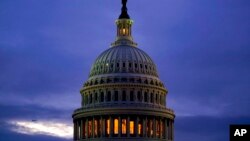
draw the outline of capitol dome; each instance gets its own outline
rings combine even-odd
[[[139,48],[127,45],[123,45],[112,47],[106,50],[98,56],[93,65],[90,72],[90,77],[98,75],[114,73],[134,73],[145,74],[154,76],[158,76],[157,74],[156,67],[154,63],[150,57],[143,51]]]
[[[81,107],[75,110],[72,116],[74,124],[74,141],[120,141],[147,141],[174,141],[174,111],[168,108],[166,104],[168,91],[158,76],[156,66],[148,54],[138,48],[132,37],[132,32],[131,28],[133,22],[127,13],[126,0],[122,0],[123,5],[121,14],[116,22],[117,26],[117,33],[116,40],[112,43],[110,48],[101,53],[94,62],[90,71],[88,80],[86,80],[80,91],[82,100]]]

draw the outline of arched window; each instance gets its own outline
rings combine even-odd
[[[89,94],[89,104],[92,104],[92,94]]]
[[[94,123],[94,137],[97,137],[98,135],[98,122],[95,118]]]
[[[140,91],[137,92],[137,97],[138,101],[142,101],[142,96]]]
[[[126,119],[122,119],[122,136],[124,137],[125,136],[127,132],[125,131],[127,131],[126,128],[127,121],[126,123],[127,120]]]
[[[111,101],[111,93],[112,92],[108,91],[107,96],[107,101]]]
[[[104,102],[104,92],[101,92],[101,97],[100,101],[103,102]]]
[[[135,133],[135,128],[134,121],[132,119],[129,123],[130,125],[130,129],[129,127],[130,131],[130,135],[134,135]]]
[[[159,120],[156,120],[156,137],[158,137],[159,139],[160,135],[160,124]]]
[[[92,136],[92,120],[89,120],[88,123],[88,138],[91,138]]]
[[[107,119],[105,125],[106,123],[105,128],[106,126],[105,133],[106,131],[106,136],[107,138],[110,134],[110,119]]]
[[[151,93],[150,96],[150,102],[153,103],[154,99],[153,93]]]
[[[156,104],[159,104],[158,98],[158,94],[155,95],[156,99]]]
[[[126,91],[124,91],[126,90],[122,91],[122,101],[126,101]]]
[[[141,119],[137,119],[139,120],[138,123],[138,134],[141,138],[143,135],[143,121]]]
[[[132,91],[130,91],[130,101],[134,101],[134,92]]]
[[[118,101],[118,91],[115,91],[115,101]]]
[[[148,102],[148,93],[146,91],[144,94],[144,102]]]
[[[97,91],[94,96],[95,102],[94,100],[95,103],[99,101],[98,100]]]
[[[116,136],[119,132],[119,121],[116,117],[116,119],[114,119],[114,133]]]

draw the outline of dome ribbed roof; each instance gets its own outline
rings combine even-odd
[[[150,74],[148,75],[158,76],[157,73],[155,65],[151,58],[145,52],[138,48],[125,45],[121,45],[121,46],[112,47],[106,50],[98,56],[91,68],[90,76],[98,75],[103,74],[120,72],[139,73]]]

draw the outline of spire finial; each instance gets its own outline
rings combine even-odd
[[[127,0],[122,0],[123,7],[126,7]]]
[[[119,15],[119,19],[130,19],[130,18],[127,12],[127,7],[126,6],[127,0],[122,0],[122,6],[123,4],[122,8],[122,12],[120,16]]]

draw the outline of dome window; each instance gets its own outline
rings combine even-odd
[[[111,101],[111,92],[109,90],[107,96],[107,101]]]
[[[137,97],[138,101],[142,101],[142,96],[140,91],[137,92]]]
[[[153,103],[154,99],[153,94],[152,92],[150,95],[150,102]]]
[[[148,102],[148,93],[146,91],[144,94],[144,102]]]
[[[92,94],[89,94],[89,104],[92,104]]]
[[[134,92],[132,91],[130,91],[130,101],[134,101]]]
[[[118,91],[115,91],[115,101],[118,101]]]
[[[126,92],[125,89],[122,93],[122,101],[126,101]]]
[[[101,100],[100,98],[101,102],[104,102],[104,94],[105,93],[101,92]]]

